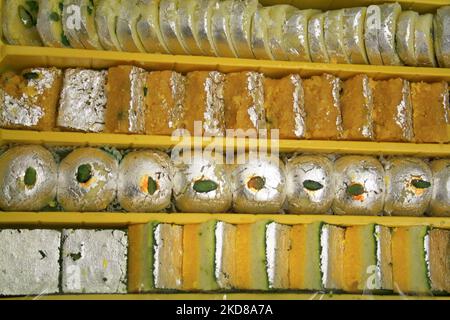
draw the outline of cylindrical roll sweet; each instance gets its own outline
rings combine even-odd
[[[396,43],[396,48],[399,56],[403,63],[409,66],[416,66],[417,62],[415,50],[415,34],[416,22],[419,16],[418,12],[412,11],[405,11],[401,13],[397,22]]]
[[[169,53],[169,51],[163,40],[160,28],[159,27],[159,0],[141,0],[141,5],[145,9],[140,12],[140,17],[137,21],[136,28],[140,39],[146,51],[150,53]]]
[[[224,57],[237,57],[237,54],[233,44],[231,36],[230,15],[234,0],[226,0],[224,1],[219,1],[217,7],[213,11],[211,18],[211,36],[213,40],[213,45],[215,49],[217,56]]]
[[[39,1],[39,11],[37,17],[37,22],[36,26],[40,36],[45,46],[62,48],[65,47],[72,47],[67,37],[64,32],[62,22],[62,16],[63,4],[58,0],[47,0],[45,1]]]
[[[381,11],[380,6],[376,5],[372,5],[367,8],[365,24],[364,29],[364,39],[367,56],[369,61],[371,65],[383,65],[383,62],[380,50],[378,38],[379,38],[379,31],[381,28]]]
[[[178,3],[178,13],[177,22],[179,26],[180,30],[180,36],[183,40],[184,44],[191,55],[203,55],[201,48],[196,36],[195,25],[195,15],[198,10],[202,10],[200,8],[201,2],[196,0],[185,0]]]
[[[192,157],[186,161],[176,162],[174,170],[175,170],[173,183],[174,189],[173,189],[176,207],[183,212],[210,212],[208,213],[226,212],[230,209],[232,201],[232,197],[229,168],[225,165],[223,156],[217,154],[213,155],[200,154],[198,155],[194,153]]]
[[[262,214],[279,213],[284,203],[286,197],[285,186],[285,171],[284,164],[277,158],[273,156],[257,155],[248,154],[246,163],[236,165],[232,173],[233,187],[233,207],[236,212],[243,213]]]
[[[324,27],[325,13],[318,13],[310,18],[308,25],[308,39],[311,58],[312,62],[329,63],[329,58],[325,42],[324,33]]]
[[[450,68],[450,6],[446,6],[438,9],[434,19],[434,39],[435,51],[438,62],[440,67],[446,68]]]
[[[434,29],[433,31],[433,14],[425,14],[419,16],[416,22],[414,35],[415,39],[415,54],[417,61],[417,66],[422,67],[437,67],[433,40]]]
[[[96,7],[95,18],[95,23],[100,43],[103,48],[107,50],[120,51],[121,49],[117,36],[116,29],[116,23],[118,16],[122,0],[101,0]]]
[[[431,168],[433,175],[433,190],[431,202],[429,211],[432,216],[450,216],[450,159],[442,159],[440,160],[436,160],[431,163]]]
[[[171,172],[171,166],[169,157],[164,153],[156,151],[136,151],[126,155],[120,164],[118,179],[118,200],[121,206],[126,210],[130,212],[159,212],[169,207],[171,202],[172,189]]]
[[[330,63],[337,63],[346,64],[350,62],[345,50],[344,35],[344,10],[332,10],[325,13],[324,24],[324,35],[325,43]]]
[[[57,171],[57,165],[51,153],[41,146],[19,146],[10,149],[0,156],[0,208],[6,211],[36,211],[40,210],[55,199],[56,193]]]
[[[344,156],[336,161],[334,169],[335,171],[336,195],[333,204],[333,210],[335,214],[342,215],[377,215],[382,213],[384,204],[385,185],[384,176],[384,170],[382,164],[376,159],[371,157],[357,156]]]
[[[306,155],[294,157],[287,162],[286,167],[286,186],[287,212],[294,214],[324,214],[329,213],[334,197],[334,188],[333,163],[327,157],[318,155]]]
[[[128,52],[145,52],[145,49],[142,43],[138,33],[137,26],[137,22],[141,16],[141,12],[145,11],[146,7],[145,3],[144,3],[139,0],[129,0],[125,1],[122,1],[116,23],[116,31],[118,40],[122,50]]]
[[[95,21],[96,10],[99,0],[64,0],[64,8],[62,18],[64,31],[72,47],[77,48],[81,48],[103,50],[98,37]]]
[[[321,11],[317,10],[309,9],[311,10],[304,10],[298,11],[292,15],[290,17],[283,26],[283,43],[284,49],[290,61],[298,61],[309,62],[311,61],[310,50],[308,40],[308,21],[312,15],[319,13]]]
[[[270,50],[275,60],[279,60],[284,61],[288,60],[287,52],[285,51],[283,43],[284,41],[284,33],[283,27],[286,21],[294,14],[299,10],[293,6],[289,5],[280,4],[269,7],[269,12],[270,18],[268,28],[268,42]]]
[[[212,15],[218,6],[218,0],[199,0],[199,6],[194,15],[194,36],[198,44],[204,55],[209,56],[217,56],[214,46],[212,37],[211,28]]]
[[[20,0],[5,0],[2,4],[2,9],[3,11],[1,24],[4,38],[9,45],[20,45],[41,46],[42,42],[37,29],[36,24],[38,9],[38,2],[34,1]]]
[[[364,28],[366,16],[367,8],[363,7],[358,7],[354,8],[348,8],[344,9],[343,18],[343,40],[344,50],[348,58],[352,64],[369,64],[369,61],[366,52],[364,41]]]
[[[432,173],[428,165],[418,158],[396,158],[386,162],[385,167],[386,194],[384,211],[388,214],[396,216],[422,216],[428,208],[431,199],[433,186],[432,177]]]
[[[109,154],[99,149],[93,148],[80,148],[75,150],[62,160],[59,167],[57,199],[65,211],[83,212],[90,211],[94,212],[104,210],[114,199],[116,195],[118,170],[118,164],[116,159]]]
[[[186,0],[161,0],[159,4],[159,26],[161,31],[162,37],[170,53],[178,55],[190,54],[182,39],[179,26],[177,22],[178,8],[178,3]]]
[[[382,59],[384,65],[403,65],[397,53],[396,48],[396,31],[398,18],[402,10],[401,6],[397,2],[392,4],[384,4],[379,6],[380,10],[381,18],[381,27],[378,33],[378,42],[381,55]]]
[[[230,14],[230,19],[231,37],[233,45],[236,50],[237,55],[241,58],[254,58],[254,57],[251,45],[252,21],[253,16],[257,10],[261,6],[258,0],[235,0],[232,6],[232,10]]]
[[[270,17],[270,9],[267,7],[260,7],[255,11],[252,21],[252,28],[251,45],[254,56],[256,59],[275,60],[271,52],[269,44],[268,37]]]

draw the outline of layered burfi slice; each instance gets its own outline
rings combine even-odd
[[[202,133],[207,136],[223,136],[225,131],[224,112],[224,85],[225,75],[219,72],[214,71],[210,72],[206,71],[195,71],[187,74],[186,79],[186,83],[184,103],[185,111],[184,116],[183,127],[189,131],[191,135],[202,135]]]
[[[329,291],[342,290],[344,289],[344,251],[345,229],[341,227],[325,224],[321,226],[320,235],[320,244],[321,248],[320,255],[320,266],[322,278],[322,285],[324,289]]]
[[[385,291],[390,291],[393,289],[392,282],[392,266],[391,243],[391,233],[390,228],[378,225],[371,224],[364,226],[351,226],[346,228],[345,235],[343,279],[344,291],[352,293]]]
[[[431,163],[431,168],[433,175],[433,190],[432,197],[429,210],[432,216],[450,216],[450,159],[439,159],[441,160],[436,160]]]
[[[219,286],[216,280],[216,274],[215,270],[217,243],[216,235],[217,221],[210,221],[202,224],[189,224],[184,226],[183,235],[183,268],[182,272],[183,282],[183,290],[190,291],[198,290],[207,291],[217,290]]]
[[[266,250],[267,246],[266,237],[266,232],[269,221],[262,220],[255,223],[249,224],[243,224],[237,225],[236,238],[236,255],[235,259],[237,264],[236,269],[236,288],[240,290],[268,290],[270,285],[267,270],[267,261]]]
[[[325,74],[321,76],[314,76],[309,79],[303,80],[303,85],[305,101],[306,121],[306,139],[331,140],[336,140],[342,136],[342,127],[341,104],[339,95],[341,88],[341,80],[338,78],[329,74]]]
[[[431,200],[433,189],[432,172],[429,166],[423,160],[415,158],[395,158],[385,162],[385,169],[386,193],[384,210],[387,214],[405,216],[422,216],[427,210]]]
[[[147,72],[140,68],[132,66],[120,66],[110,68],[108,72],[108,79],[106,88],[107,94],[107,103],[105,117],[105,132],[114,133],[144,133],[145,127],[145,96],[148,90],[146,86],[147,78]]]
[[[142,224],[130,225],[128,229],[128,239],[129,243],[128,252],[128,293],[142,293],[155,290],[154,268],[155,262],[155,229],[159,224],[156,222],[150,222],[146,224]]]
[[[62,233],[62,289],[63,293],[127,293],[127,258],[128,238],[126,232],[119,230],[83,230],[65,229]]]
[[[251,129],[257,130],[266,129],[266,118],[264,106],[264,75],[256,72],[241,72],[239,73],[231,73],[226,75],[224,90],[225,114],[225,120],[226,128],[235,130],[240,129],[244,131]]]
[[[183,273],[182,269],[183,261],[183,226],[164,224],[158,224],[154,229],[154,266],[153,270],[154,278],[154,285],[156,289],[175,290],[181,290],[183,287]]]
[[[373,81],[369,79],[367,75],[358,75],[343,82],[341,96],[341,108],[343,124],[343,139],[348,140],[374,140],[374,132],[372,115],[373,113]]]
[[[296,290],[321,291],[323,290],[321,263],[321,254],[322,250],[320,238],[321,235],[322,223],[318,222],[309,224],[293,225],[291,229],[290,238],[291,249],[289,252],[289,289]]]
[[[399,78],[382,81],[377,81],[373,90],[374,110],[373,115],[375,131],[375,137],[377,141],[392,142],[409,142],[413,140],[412,108],[410,88],[410,84],[407,80],[397,79]]]
[[[334,164],[336,189],[335,197],[332,208],[335,214],[342,215],[378,215],[382,213],[384,204],[385,188],[384,170],[382,164],[376,159],[371,157],[357,156],[344,156],[337,160]]]
[[[59,292],[59,287],[60,283],[59,279],[60,269],[59,263],[60,255],[61,232],[52,230],[23,230],[5,229],[0,231],[0,256],[1,254],[0,265],[0,296],[12,296],[52,294]]]
[[[102,150],[94,148],[80,148],[74,150],[61,161],[58,174],[57,195],[58,201],[66,211],[80,212],[91,211],[100,211],[105,210],[110,203],[115,199],[117,191],[118,165],[118,161],[110,154]]]
[[[73,131],[100,132],[104,130],[105,118],[105,111],[107,102],[106,95],[106,85],[107,71],[100,71],[84,69],[66,69],[64,77],[63,88],[61,94],[57,124],[62,129]]]
[[[225,160],[221,154],[211,155],[202,154],[198,155],[195,154],[187,160],[189,161],[175,162],[173,184],[173,193],[176,207],[183,212],[196,212],[215,213],[226,212],[230,209],[232,202],[232,196],[231,175],[228,166],[224,164]]]
[[[184,76],[176,72],[170,71],[156,71],[148,74],[146,87],[147,89],[144,93],[146,104],[145,129],[145,133],[149,135],[171,135],[177,129],[182,127],[184,116],[184,101],[186,80]]]
[[[41,46],[42,42],[36,27],[39,8],[39,2],[36,0],[28,1],[30,0],[5,0],[2,5],[2,27],[3,35],[9,45],[18,45]]]
[[[438,9],[436,14],[434,18],[434,43],[436,56],[440,67],[446,68],[450,68],[450,6],[446,6]]]
[[[266,156],[253,154],[249,154],[244,164],[234,165],[232,174],[233,192],[233,207],[236,212],[258,214],[267,214],[280,213],[286,197],[285,184],[285,170],[284,165],[279,158],[272,156]]]
[[[62,21],[62,15],[64,7],[62,2],[59,0],[47,0],[45,1],[39,1],[39,9],[37,17],[37,29],[42,40],[45,45],[51,47],[72,47],[64,31]]]
[[[446,294],[450,293],[450,231],[448,230],[433,229],[429,231],[428,236],[425,240],[428,247],[428,257],[426,257],[429,272],[428,274],[432,291],[436,294]]]
[[[293,74],[281,79],[274,79],[266,78],[264,82],[264,99],[266,114],[267,130],[279,130],[279,139],[293,139],[304,138],[306,130],[305,124],[306,116],[304,105],[304,96],[302,80],[298,74]]]
[[[396,293],[405,294],[430,294],[429,263],[429,241],[428,228],[425,226],[416,226],[412,227],[399,227],[394,230],[392,236],[392,251],[393,273],[393,288]]]
[[[447,128],[450,123],[449,112],[449,88],[447,82],[427,83],[411,83],[411,94],[413,110],[414,138],[417,143],[445,143],[450,141],[450,137]]]
[[[130,245],[128,251],[128,292],[135,293],[140,293],[154,291],[159,289],[170,290],[182,289],[183,241],[183,227],[181,226],[160,223],[153,221],[146,224],[131,225],[128,230],[129,241]]]
[[[57,165],[53,156],[48,150],[41,146],[37,145],[12,147],[0,156],[0,209],[7,211],[39,211],[55,199],[56,195],[56,187],[58,171]]]
[[[11,129],[30,129],[44,131],[51,131],[55,126],[56,112],[62,81],[62,71],[55,68],[34,68],[21,71],[21,75],[10,72],[3,73],[0,77],[0,127]]]

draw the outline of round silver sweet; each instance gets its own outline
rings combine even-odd
[[[376,158],[360,156],[345,156],[335,161],[335,172],[336,192],[335,199],[333,203],[333,210],[335,214],[342,215],[378,215],[382,213],[384,204],[385,187],[384,176],[384,170],[382,165]],[[352,191],[351,187],[356,188],[356,192]]]
[[[386,162],[385,166],[386,174],[386,194],[384,211],[388,214],[402,216],[422,216],[426,211],[430,203],[432,192],[432,185],[426,188],[422,187],[420,188],[414,185],[414,181],[422,181],[426,183],[432,183],[432,173],[428,165],[420,159],[412,158],[396,158]]]
[[[271,213],[280,213],[286,197],[285,186],[285,171],[284,164],[278,158],[271,156],[257,158],[252,158],[244,164],[235,166],[232,174],[233,186],[233,206],[235,211],[239,213],[268,214]],[[264,184],[257,189],[252,186],[251,181],[256,178],[263,180]]]
[[[169,207],[171,202],[172,188],[170,158],[164,153],[157,151],[136,151],[126,155],[120,164],[119,169],[118,192],[118,200],[121,206],[126,210],[130,212],[159,212]],[[149,180],[154,182],[154,189],[149,191]]]
[[[333,164],[327,157],[316,155],[307,155],[303,156],[298,156],[288,161],[286,165],[286,186],[287,208],[288,212],[294,214],[324,214],[329,213],[334,197]],[[312,187],[307,184],[313,184]]]
[[[25,146],[13,147],[0,156],[0,207],[6,211],[36,211],[40,210],[56,198],[57,169],[57,165],[51,153],[46,149],[41,146],[31,146]],[[30,170],[33,176],[32,183],[29,183],[25,176]]]
[[[222,155],[214,155],[208,156],[206,155],[194,155],[188,161],[184,161],[176,164],[173,183],[174,187],[173,189],[176,207],[183,212],[215,213],[222,212],[226,212],[230,209],[232,201],[232,197],[229,168],[225,165]],[[197,188],[201,183],[206,183],[206,188],[202,189],[201,187]]]
[[[59,167],[58,184],[57,199],[65,211],[84,212],[89,211],[94,212],[104,210],[114,199],[116,195],[118,172],[118,164],[116,159],[109,154],[99,149],[93,148],[81,148],[75,150],[62,160]],[[85,182],[79,182],[77,178],[78,168],[83,165],[89,165],[91,169],[91,178]]]
[[[429,210],[432,216],[450,216],[450,159],[442,159],[440,160],[436,160],[431,163],[431,167],[433,175],[433,188],[432,197]]]

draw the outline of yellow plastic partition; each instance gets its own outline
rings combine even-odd
[[[299,73],[303,78],[324,73],[330,73],[345,79],[354,75],[364,73],[376,79],[384,79],[400,77],[413,81],[450,81],[450,69],[328,64],[254,60],[226,58],[180,56],[52,48],[11,46],[0,43],[0,71],[40,66],[96,68],[105,68],[121,64],[133,64],[151,70],[172,70],[183,72],[198,70],[217,70],[225,73],[250,70],[262,72],[271,77],[281,77],[293,73]],[[163,222],[182,224],[203,222],[212,219],[222,220],[231,223],[251,223],[261,219],[269,219],[286,224],[296,224],[320,221],[344,226],[374,223],[392,227],[402,226],[421,225],[450,229],[450,218],[410,217],[312,216],[285,215],[199,214],[145,214],[123,213],[71,213],[67,212],[45,213],[0,212],[0,227],[23,227],[27,228],[50,227],[95,227],[102,228],[109,227],[125,228],[130,225],[156,220]],[[133,135],[92,134],[61,132],[41,132],[6,130],[0,130],[0,145],[18,144],[31,144],[75,146],[114,146],[120,148],[151,148],[166,149],[174,146],[179,140],[168,137]],[[327,141],[281,140],[279,144],[280,152],[304,152],[381,155],[404,155],[422,157],[450,157],[450,144],[421,144]],[[43,297],[54,299],[62,298],[73,299],[83,298],[112,299],[282,299],[405,299],[399,296],[323,295],[272,293],[258,294],[169,294],[127,295],[59,296]],[[392,0],[377,1],[361,0],[262,0],[261,4],[270,5],[283,3],[295,5],[300,8],[316,8],[324,10],[389,2],[396,2]],[[448,0],[398,1],[404,9],[413,9],[422,13],[433,12],[441,6],[450,5]],[[226,138],[196,142],[197,145],[206,146],[214,143],[223,146],[230,142]],[[248,147],[253,141],[241,141]],[[408,297],[417,299],[422,297]]]

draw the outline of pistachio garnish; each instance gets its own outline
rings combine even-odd
[[[215,182],[211,180],[199,180],[194,183],[193,188],[196,192],[201,193],[207,193],[215,190],[218,188],[218,184]]]
[[[365,190],[363,185],[356,183],[349,185],[346,190],[348,194],[352,195],[353,196],[359,196],[363,194],[364,194]]]
[[[92,168],[90,164],[82,164],[84,165],[80,165],[77,170],[77,176],[76,174],[77,181],[81,183],[85,183],[89,181],[92,177]]]
[[[254,176],[256,177],[252,177],[247,183],[247,185],[249,189],[253,189],[258,191],[263,189],[265,185],[265,180],[264,178],[259,176]]]
[[[36,183],[37,177],[37,173],[35,169],[31,167],[30,167],[26,169],[24,177],[24,181],[25,185],[29,187],[33,187]]]
[[[320,183],[316,181],[310,180],[305,180],[303,183],[304,188],[311,191],[316,191],[322,189],[324,186]]]

